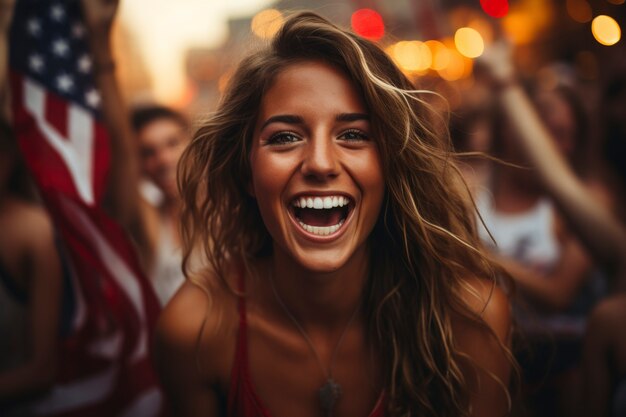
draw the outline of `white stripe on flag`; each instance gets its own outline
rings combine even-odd
[[[94,204],[94,196],[92,182],[93,172],[92,167],[94,134],[93,129],[93,118],[86,110],[74,105],[69,105],[68,120],[68,138],[64,138],[45,118],[45,101],[46,93],[44,89],[35,82],[24,77],[24,95],[25,107],[36,121],[45,138],[61,157],[67,166],[77,190],[82,200],[89,205]]]

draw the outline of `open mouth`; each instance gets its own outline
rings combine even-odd
[[[309,233],[320,236],[327,236],[336,233],[343,225],[354,207],[354,203],[347,197],[339,195],[331,196],[300,196],[294,199],[291,204],[291,211],[293,216],[297,222],[303,229]]]

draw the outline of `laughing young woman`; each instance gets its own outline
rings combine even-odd
[[[358,416],[503,416],[508,410],[510,312],[507,298],[495,284],[495,266],[482,254],[474,228],[473,215],[459,186],[459,174],[450,159],[447,139],[429,126],[428,104],[380,48],[310,12],[290,17],[268,47],[242,60],[215,115],[198,132],[179,163],[180,186],[185,201],[184,234],[187,253],[200,241],[212,272],[187,271],[189,280],[164,311],[157,329],[156,362],[165,388],[178,416],[287,417]]]

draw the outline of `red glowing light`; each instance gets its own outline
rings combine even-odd
[[[384,36],[384,24],[381,15],[377,12],[371,9],[359,9],[352,14],[351,19],[351,25],[355,33],[365,38],[372,40],[378,40]]]
[[[503,17],[508,13],[509,7],[508,0],[480,0],[481,6],[486,13],[491,16],[495,18],[499,18]]]

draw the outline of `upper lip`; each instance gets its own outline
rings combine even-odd
[[[348,198],[352,201],[355,201],[355,197],[348,193],[340,191],[316,191],[310,190],[312,191],[305,191],[294,194],[287,200],[290,202],[301,197],[317,197],[338,196],[343,196]]]

